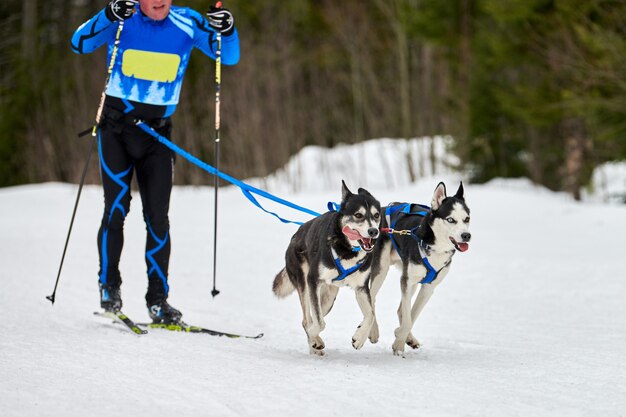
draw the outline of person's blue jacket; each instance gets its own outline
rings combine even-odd
[[[133,16],[125,21],[121,35],[117,54],[106,92],[108,96],[150,105],[166,106],[166,117],[173,113],[178,103],[184,75],[193,47],[197,48],[215,60],[217,46],[216,33],[201,14],[189,8],[172,6],[168,17],[160,21],[153,20],[143,14],[138,7]],[[71,42],[73,51],[80,54],[89,53],[106,43],[108,47],[108,62],[110,62],[119,22],[110,22],[103,10],[76,29]],[[239,60],[239,40],[236,28],[230,36],[222,36],[221,62],[226,65],[235,65]]]

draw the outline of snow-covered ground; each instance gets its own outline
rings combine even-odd
[[[626,161],[616,161],[602,164],[594,169],[590,189],[584,189],[583,198],[588,201],[597,201],[619,203],[623,204],[626,203]]]
[[[382,339],[356,352],[349,342],[361,315],[351,290],[342,289],[322,335],[326,343],[326,358],[309,356],[296,294],[279,301],[270,290],[273,278],[283,265],[284,251],[297,226],[283,224],[254,207],[233,187],[220,189],[217,298],[212,298],[213,189],[204,187],[181,187],[174,189],[171,212],[172,256],[170,267],[170,300],[191,324],[246,334],[264,333],[262,340],[231,339],[160,331],[137,337],[91,314],[98,308],[96,235],[102,208],[101,188],[89,185],[84,189],[54,307],[44,297],[52,292],[77,188],[73,185],[51,183],[0,189],[0,283],[0,416],[317,416],[626,416],[626,258],[623,245],[626,228],[626,206],[595,202],[579,203],[521,180],[498,180],[485,185],[466,185],[466,198],[472,210],[472,243],[468,252],[456,255],[451,272],[424,311],[413,331],[424,346],[402,358],[391,355],[399,292],[397,271],[391,271],[376,304]],[[147,282],[143,257],[145,234],[138,195],[127,220],[126,244],[122,261],[124,311],[138,322],[148,320],[143,298]],[[368,189],[383,202],[402,200],[428,204],[438,180],[445,179],[451,192],[457,189],[459,177],[447,174],[404,185],[371,184]],[[336,177],[336,188],[278,195],[315,211],[324,211],[328,200],[339,201],[341,176]],[[362,184],[347,181],[354,190]]]

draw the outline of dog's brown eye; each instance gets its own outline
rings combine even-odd
[[[358,219],[362,219],[364,217],[362,213],[358,212],[360,213],[356,213],[355,212],[354,217]]]
[[[466,217],[464,220],[464,223],[469,223],[470,221],[470,217]]]
[[[378,220],[380,216],[380,215],[379,213],[375,213],[374,216],[375,219]]]

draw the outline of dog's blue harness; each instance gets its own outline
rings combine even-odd
[[[422,260],[427,270],[427,273],[424,279],[420,281],[420,284],[429,284],[433,282],[437,277],[438,273],[432,266],[428,260],[427,257],[423,257]]]
[[[390,229],[393,230],[398,220],[398,214],[413,215],[424,217],[429,211],[431,207],[419,204],[405,203],[387,207],[385,213]],[[427,271],[426,275],[420,282],[420,284],[429,284],[436,280],[439,272],[429,263],[427,256],[423,256],[422,250],[428,250],[428,245],[414,233],[420,226],[410,229],[410,236],[416,241],[419,246],[423,264]],[[393,233],[389,233],[390,240],[399,257],[403,259],[393,235]]]
[[[338,277],[333,279],[332,281],[342,281],[348,276],[357,271],[363,264],[366,258],[364,258],[360,261],[354,266],[347,269],[342,266],[340,259],[335,250],[331,246],[331,251],[335,265],[337,268],[340,274]],[[330,211],[334,211],[338,212],[340,209],[340,204],[333,202],[328,202],[327,206]],[[359,247],[353,247],[352,251],[357,252],[362,249]]]
[[[337,278],[335,278],[331,281],[343,281],[347,277],[361,268],[366,258],[365,257],[359,261],[358,261],[356,265],[352,267],[347,269],[342,266],[340,259],[335,250],[331,246],[331,251],[335,265],[337,268],[340,274]]]

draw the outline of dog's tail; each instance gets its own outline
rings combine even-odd
[[[273,291],[277,297],[282,298],[287,296],[292,293],[295,289],[294,285],[290,281],[286,268],[283,268],[276,276],[273,282]]]

